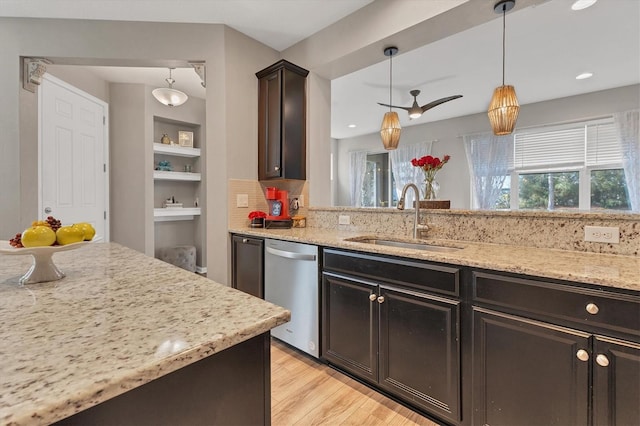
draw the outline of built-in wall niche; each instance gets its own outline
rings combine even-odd
[[[162,143],[161,139],[165,133],[173,143],[169,145],[172,146],[179,147],[179,132],[184,131],[193,132],[193,147],[198,149],[201,145],[200,143],[202,139],[201,129],[201,125],[198,124],[181,121],[159,116],[154,116],[153,120],[154,126],[154,143]]]

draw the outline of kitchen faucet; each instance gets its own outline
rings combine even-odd
[[[418,238],[419,210],[419,190],[417,186],[412,183],[408,183],[403,187],[400,198],[396,207],[400,210],[404,210],[405,206],[405,199],[406,193],[409,188],[413,188],[415,195],[415,212],[413,234],[413,238],[416,239]]]

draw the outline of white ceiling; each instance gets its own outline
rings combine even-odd
[[[640,0],[601,0],[590,8],[577,12],[570,11],[572,0],[552,0],[534,7],[515,9],[507,14],[506,84],[514,84],[521,105],[572,95],[640,83]],[[371,2],[364,0],[0,0],[0,16],[48,17],[65,18],[224,23],[262,42],[280,50],[312,34]],[[393,104],[410,106],[412,99],[408,90],[421,89],[418,101],[421,105],[442,97],[460,93],[463,97],[432,109],[419,118],[410,122],[406,112],[399,110],[402,126],[413,125],[486,111],[493,89],[501,84],[501,58],[502,18],[497,15],[493,21],[417,49],[399,53],[393,60]],[[332,137],[338,139],[377,132],[385,109],[376,103],[389,101],[389,61],[381,52],[379,63],[332,81]],[[88,67],[106,81],[164,86],[169,71],[165,68]],[[193,69],[174,70],[175,88],[202,99],[205,92]],[[594,78],[577,81],[574,76],[585,71],[594,72]],[[492,8],[493,1],[487,1],[487,7]],[[348,124],[357,124],[356,128],[348,128]]]
[[[102,20],[225,24],[277,50],[281,51],[372,2],[374,0],[0,0],[0,16],[11,17],[55,18]]]
[[[605,89],[640,83],[640,0],[601,0],[588,9],[575,12],[571,10],[572,0],[553,0],[537,6],[521,9],[515,8],[506,15],[506,84],[514,84],[521,105]],[[417,89],[422,91],[417,102],[422,105],[439,98],[459,94],[464,97],[438,106],[410,122],[406,111],[398,110],[402,126],[413,125],[486,111],[494,88],[502,84],[502,15],[496,15],[496,19],[458,34],[409,52],[401,52],[393,58],[393,105],[410,106],[413,100],[408,90]],[[386,109],[376,102],[389,103],[389,62],[381,50],[379,63],[332,81],[332,136],[337,139],[378,132]],[[592,78],[585,80],[575,80],[576,75],[586,71],[594,73]],[[356,124],[357,128],[349,129],[348,124]]]

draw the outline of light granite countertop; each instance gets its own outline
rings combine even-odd
[[[68,275],[60,281],[19,286],[18,279],[31,265],[31,256],[0,256],[0,424],[50,424],[265,332],[289,320],[291,314],[287,310],[113,243],[94,243],[69,252],[55,253],[54,263]]]
[[[392,247],[349,241],[350,238],[372,235],[367,233],[311,228],[274,229],[254,228],[235,228],[228,231],[232,233],[287,240],[324,246],[397,256],[458,265],[557,279],[635,291],[640,291],[640,257],[604,254],[497,244],[491,244],[452,240],[423,240],[427,243],[462,248],[452,252],[441,252]],[[376,237],[410,241],[396,236],[376,234]]]

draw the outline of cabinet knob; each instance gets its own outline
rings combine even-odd
[[[609,365],[609,361],[607,356],[603,354],[599,354],[596,358],[596,362],[599,363],[597,364],[603,367],[607,367]]]
[[[385,299],[384,296],[379,296],[377,299],[378,303],[382,304],[383,303]]]
[[[581,361],[588,361],[589,359],[589,355],[587,351],[583,349],[579,349],[576,354],[577,358]]]
[[[275,171],[279,171],[280,169],[280,167],[279,166],[275,166],[274,169]]]
[[[599,311],[599,309],[597,305],[593,303],[590,303],[586,305],[586,311],[591,314],[594,315],[598,313]]]
[[[372,302],[376,300],[377,298],[376,294],[370,294],[369,296],[369,300]]]
[[[247,238],[243,238],[242,241],[244,243],[248,243],[249,240]]]

